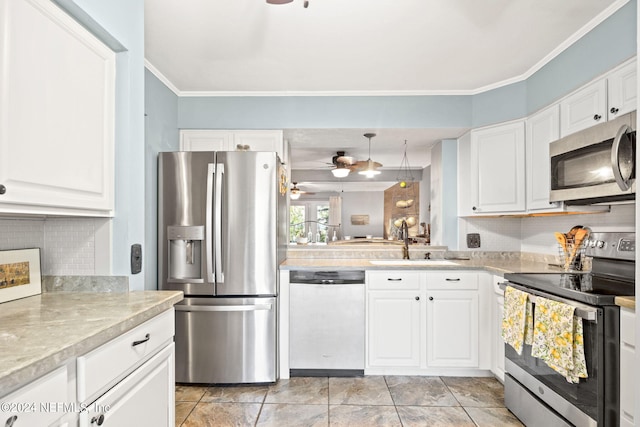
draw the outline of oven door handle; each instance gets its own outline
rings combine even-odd
[[[572,306],[575,310],[575,316],[587,321],[597,323],[598,313],[598,309],[587,305],[580,304],[570,300],[550,294],[536,290],[532,290],[526,287],[517,285],[509,282],[504,282],[499,284],[500,289],[505,290],[507,286],[510,286],[526,293],[530,295],[532,303],[535,303],[535,297],[537,296]]]

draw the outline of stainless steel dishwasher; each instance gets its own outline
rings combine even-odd
[[[364,374],[365,347],[365,272],[360,270],[315,271],[295,270],[290,272],[290,376],[360,376]]]

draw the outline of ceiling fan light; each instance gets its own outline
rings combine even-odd
[[[338,167],[331,170],[332,174],[337,178],[343,178],[348,176],[350,172],[351,171],[347,168],[343,167]]]
[[[299,199],[301,194],[302,193],[296,192],[291,192],[290,195],[290,199],[295,200]]]
[[[378,170],[377,170],[374,163],[371,159],[368,159],[367,164],[367,168],[364,170],[359,171],[359,174],[364,175],[368,178],[372,178],[376,175],[380,174],[382,172]]]

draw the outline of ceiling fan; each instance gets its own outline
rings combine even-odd
[[[292,182],[293,186],[290,190],[290,199],[295,200],[299,199],[302,194],[315,194],[315,193],[302,190],[297,187],[297,182]]]
[[[349,175],[355,162],[353,157],[345,155],[345,151],[337,151],[336,155],[332,157],[332,163],[335,167],[331,169],[333,175],[338,178],[343,178]]]

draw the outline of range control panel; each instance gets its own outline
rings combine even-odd
[[[585,255],[596,257],[630,260],[635,260],[635,245],[636,241],[634,232],[592,232],[584,243],[585,251]]]

